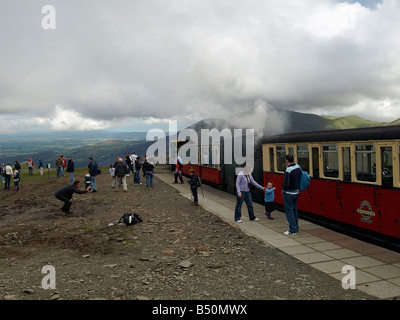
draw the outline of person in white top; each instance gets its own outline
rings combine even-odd
[[[6,190],[10,190],[10,185],[11,177],[13,174],[13,170],[10,164],[11,163],[7,163],[6,167],[5,168],[5,185],[4,189]]]

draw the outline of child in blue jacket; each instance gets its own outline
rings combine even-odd
[[[272,220],[274,218],[271,216],[271,212],[274,211],[274,192],[276,188],[277,187],[273,187],[273,183],[272,182],[268,182],[267,187],[265,191],[265,196],[264,203],[267,217]]]

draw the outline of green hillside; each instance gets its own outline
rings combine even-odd
[[[324,116],[322,117],[330,121],[330,122],[331,123],[327,124],[326,129],[345,129],[354,128],[369,127],[384,126],[389,124],[386,122],[373,121],[364,119],[356,115],[351,115],[349,116],[338,117],[334,116]]]

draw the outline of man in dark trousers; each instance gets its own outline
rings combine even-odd
[[[302,171],[299,165],[294,162],[294,157],[291,155],[286,155],[286,164],[287,168],[284,174],[284,179],[282,187],[283,198],[284,202],[284,208],[286,217],[289,224],[289,230],[283,233],[286,235],[296,235],[299,229],[298,222],[298,214],[297,203],[299,195],[300,182]]]
[[[72,197],[74,193],[81,194],[87,193],[91,188],[89,185],[85,190],[81,190],[79,189],[80,185],[80,181],[77,180],[72,184],[64,187],[58,190],[55,194],[56,198],[64,202],[64,204],[62,208],[61,207],[61,211],[68,214],[72,213],[70,210],[73,201]]]

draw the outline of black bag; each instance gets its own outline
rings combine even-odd
[[[133,225],[143,221],[140,215],[139,215],[135,213],[131,214],[132,213],[126,213],[121,217],[120,221],[124,223],[126,225]]]

